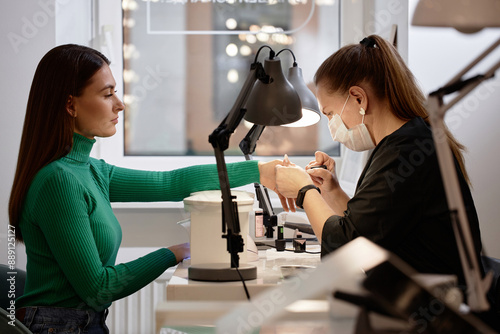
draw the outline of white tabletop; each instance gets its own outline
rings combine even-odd
[[[361,236],[324,259],[320,264],[320,255],[288,252],[277,252],[273,250],[259,251],[259,260],[255,262],[258,279],[247,281],[252,301],[247,301],[241,282],[220,283],[191,281],[187,277],[188,262],[181,264],[167,287],[167,301],[160,304],[156,309],[157,329],[166,331],[186,326],[194,329],[213,330],[205,333],[215,333],[215,327],[222,333],[232,333],[239,329],[244,329],[248,332],[260,328],[260,333],[333,333],[350,334],[355,332],[358,319],[359,308],[352,304],[333,298],[331,292],[337,290],[359,292],[364,278],[363,271],[381,263],[389,258],[389,253]],[[317,268],[309,272],[299,272],[296,278],[283,279],[280,268],[284,265],[311,265]],[[379,328],[398,328],[403,333],[407,324],[393,324],[393,319],[389,319],[391,323],[389,327],[383,326]],[[319,245],[308,249],[319,251]]]
[[[167,286],[167,301],[187,301],[191,300],[202,301],[241,301],[246,300],[246,295],[241,281],[231,282],[210,282],[196,281],[188,279],[188,269],[190,265],[189,260],[184,260],[177,268]],[[321,248],[317,245],[308,245],[306,250],[317,254],[303,253],[296,253],[288,251],[278,252],[274,249],[263,250],[259,250],[259,257],[258,261],[248,263],[257,267],[257,279],[253,280],[247,280],[246,283],[250,296],[254,296],[269,287],[275,286],[284,280],[282,273],[282,266],[310,266],[315,267],[320,261],[320,257],[319,252]],[[291,245],[287,245],[287,249],[291,249]]]

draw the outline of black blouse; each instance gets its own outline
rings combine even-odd
[[[415,118],[382,140],[373,151],[359,179],[354,196],[347,204],[347,209],[342,216],[331,216],[325,223],[322,233],[322,255],[329,253],[359,236],[365,237],[397,255],[416,270],[425,273],[453,274],[457,276],[461,284],[465,283],[460,260],[449,213],[431,130],[422,118]],[[481,250],[479,222],[468,184],[455,161],[462,193],[478,257]]]

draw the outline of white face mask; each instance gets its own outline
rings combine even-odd
[[[341,112],[340,115],[336,114],[330,119],[328,123],[331,135],[334,141],[337,141],[345,145],[347,148],[357,152],[373,149],[375,145],[364,123],[364,109],[359,110],[362,117],[362,123],[348,129],[347,128],[341,118],[341,116],[345,108],[350,95],[348,95]]]

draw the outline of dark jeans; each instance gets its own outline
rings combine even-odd
[[[108,313],[107,309],[100,312],[68,308],[50,307],[26,307],[26,311],[23,323],[34,334],[46,334],[53,333],[64,334],[68,333],[75,334],[109,334],[109,330],[105,323],[106,317]]]

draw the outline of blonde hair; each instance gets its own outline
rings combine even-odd
[[[377,35],[370,35],[360,43],[345,46],[333,54],[323,62],[316,72],[314,80],[316,85],[320,84],[324,85],[330,93],[346,94],[350,87],[364,83],[368,84],[373,90],[377,98],[382,100],[387,99],[392,113],[401,120],[407,121],[420,116],[429,125],[429,118],[425,105],[426,99],[419,87],[415,78],[397,51],[389,42]],[[449,130],[445,129],[447,140],[465,178],[469,182],[462,151],[466,148],[456,140]]]

